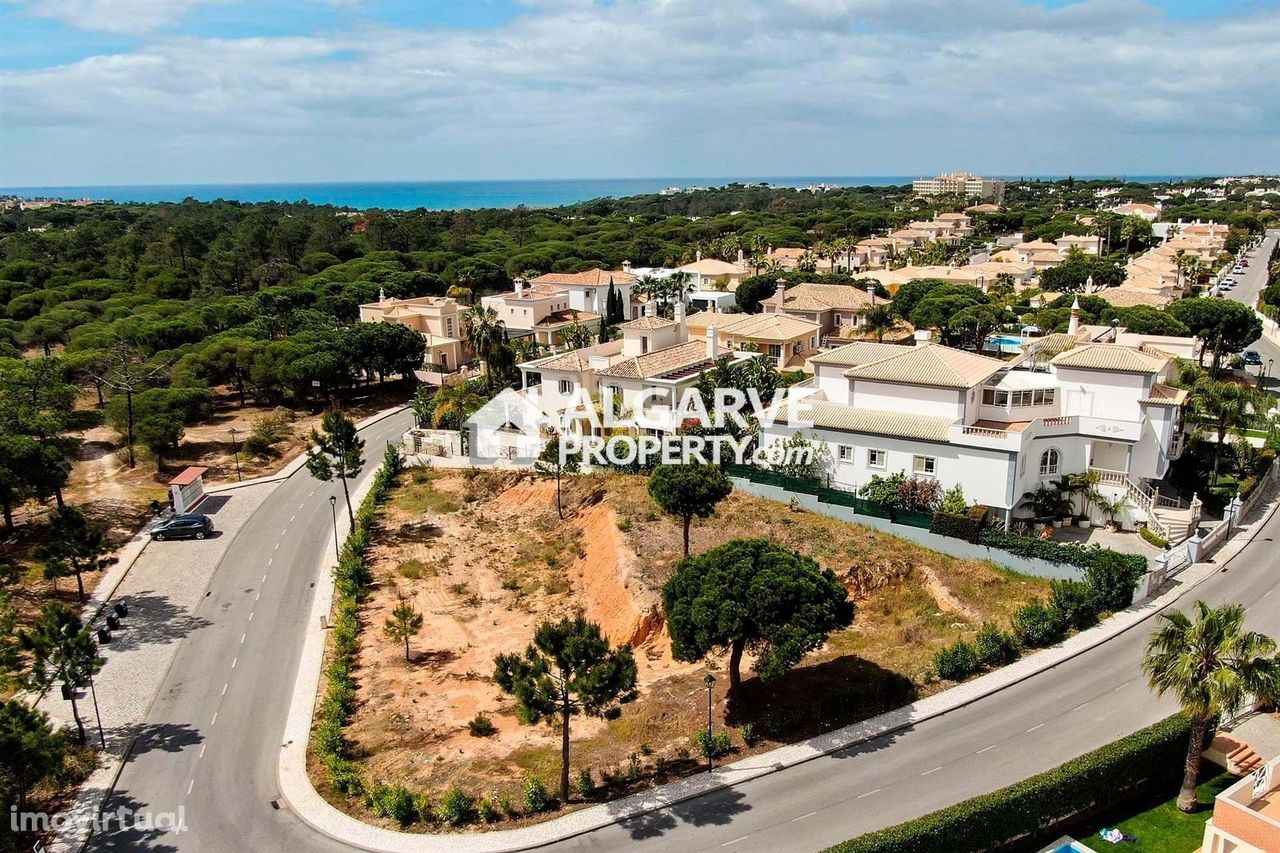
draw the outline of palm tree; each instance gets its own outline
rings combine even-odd
[[[1246,428],[1251,414],[1255,409],[1260,409],[1264,398],[1253,386],[1202,378],[1191,387],[1190,405],[1193,412],[1205,421],[1213,425],[1217,440],[1214,447],[1213,457],[1212,482],[1216,485],[1219,470],[1220,452],[1229,430]]]
[[[430,423],[433,429],[461,429],[465,420],[485,403],[486,398],[475,389],[471,382],[461,382],[454,385],[441,387],[435,394]]]
[[[487,376],[488,370],[488,362],[493,353],[506,339],[506,332],[504,323],[499,317],[495,309],[482,304],[471,305],[463,314],[462,323],[468,340],[482,363],[482,370]]]
[[[861,328],[865,333],[874,334],[878,342],[882,342],[884,334],[895,327],[897,320],[889,303],[882,303],[869,307],[864,316],[864,322]]]
[[[1142,666],[1151,687],[1159,696],[1172,693],[1192,722],[1183,783],[1177,802],[1180,811],[1191,813],[1197,805],[1197,785],[1202,751],[1207,732],[1221,715],[1235,712],[1249,696],[1267,700],[1275,699],[1280,681],[1280,663],[1275,659],[1276,644],[1272,639],[1259,633],[1244,630],[1245,608],[1236,604],[1226,604],[1216,609],[1199,600],[1195,605],[1194,620],[1178,611],[1161,615],[1164,622],[1150,638]]]

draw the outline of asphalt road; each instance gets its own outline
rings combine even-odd
[[[1236,276],[1237,285],[1225,296],[1253,308],[1262,289],[1267,285],[1267,260],[1277,240],[1280,236],[1280,231],[1268,231],[1259,249],[1249,255],[1250,265],[1241,275]],[[1256,376],[1267,367],[1268,359],[1275,361],[1267,373],[1266,389],[1273,393],[1280,384],[1280,379],[1275,375],[1280,369],[1280,345],[1264,335],[1248,347],[1260,353],[1264,365],[1246,367],[1248,371]]]
[[[313,482],[304,471],[284,482],[238,535],[215,574],[210,593],[198,615],[212,623],[186,638],[149,716],[152,732],[123,771],[115,799],[107,805],[168,811],[184,806],[186,833],[113,832],[97,837],[90,849],[170,851],[339,851],[351,849],[315,833],[285,808],[276,809],[275,761],[301,646],[302,620],[309,610],[313,573],[331,526],[327,500],[333,488]],[[983,793],[1046,769],[1165,717],[1174,707],[1150,696],[1137,667],[1152,621],[1147,621],[1093,650],[991,697],[884,738],[556,845],[556,849],[580,851],[773,851],[812,850]],[[1250,627],[1280,636],[1280,597],[1272,597],[1280,581],[1273,552],[1280,515],[1266,526],[1226,571],[1214,575],[1183,600],[1236,601],[1250,606]],[[405,415],[374,426],[365,434],[371,456],[407,424]]]

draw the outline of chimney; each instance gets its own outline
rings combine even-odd
[[[681,301],[677,302],[674,309],[674,319],[682,334],[685,327],[686,313],[686,308],[682,299]]]
[[[786,284],[784,279],[778,278],[776,282],[774,297],[776,298],[779,312],[784,305]]]
[[[774,248],[772,244],[768,244],[767,247],[767,253],[768,255],[772,255]]]
[[[866,287],[866,292],[869,304],[874,306],[876,303],[876,290],[874,284],[868,284]]]
[[[740,247],[737,253],[737,262],[740,266],[743,264],[745,259],[744,252]]]
[[[1078,334],[1080,321],[1080,305],[1079,305],[1078,297],[1074,299],[1072,304],[1068,329],[1068,334],[1073,335]]]
[[[649,317],[655,317],[657,304],[655,299],[651,296],[644,306],[645,315]]]
[[[624,260],[622,263],[622,270],[627,273],[630,273],[632,265],[629,260]]]
[[[700,261],[702,258],[702,254],[700,249],[696,251],[695,256],[695,262]]]
[[[526,282],[524,278],[520,277],[517,277],[513,280],[515,293],[518,297],[523,294]]]
[[[932,334],[930,330],[926,329],[914,331],[914,346],[926,346],[932,344]]]
[[[386,303],[387,299],[384,288],[380,287],[379,291],[379,295],[378,299],[379,303]]]
[[[716,327],[712,324],[709,324],[706,330],[706,340],[707,358],[713,360],[717,358],[718,354],[718,344]]]

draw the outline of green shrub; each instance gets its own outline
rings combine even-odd
[[[458,786],[452,785],[442,796],[435,810],[436,817],[439,822],[452,827],[459,827],[472,822],[476,819],[476,808],[473,799],[462,791]]]
[[[1133,555],[1125,555],[1104,549],[1099,551],[1085,571],[1085,580],[1093,589],[1097,597],[1097,604],[1100,610],[1114,612],[1125,609],[1132,604],[1135,588],[1148,568],[1144,557],[1139,564],[1130,558]]]
[[[394,785],[378,784],[366,794],[366,804],[378,815],[394,819],[403,827],[411,825],[419,816],[412,796],[403,785]]]
[[[636,753],[631,753],[629,757],[627,776],[629,782],[634,783],[639,782],[642,777],[642,766],[639,757]]]
[[[960,640],[951,645],[939,650],[934,657],[934,668],[939,678],[946,680],[960,681],[977,671],[981,666],[978,654],[973,644],[964,640]]]
[[[498,807],[491,798],[486,797],[480,799],[476,805],[476,813],[480,821],[486,824],[494,823],[501,819],[502,814]]]
[[[833,846],[826,853],[954,853],[961,838],[965,849],[988,850],[1005,848],[1016,839],[1038,835],[1064,819],[1111,800],[1120,792],[1133,792],[1165,785],[1175,785],[1181,776],[1189,729],[1188,720],[1179,714],[1051,770],[986,795],[980,796],[928,815]]]
[[[1138,532],[1142,538],[1155,547],[1162,549],[1168,546],[1167,540],[1163,538],[1153,531],[1146,525],[1139,525]]]
[[[723,729],[715,731],[709,734],[707,728],[703,727],[696,732],[692,739],[696,749],[704,758],[713,759],[728,754],[731,748],[731,740],[729,732]]]
[[[1020,645],[1029,648],[1041,648],[1051,645],[1059,640],[1065,635],[1067,628],[1065,620],[1060,612],[1046,605],[1038,599],[1033,599],[1016,613],[1013,622],[1013,631]]]
[[[537,777],[529,776],[526,780],[524,788],[524,803],[526,811],[531,814],[543,813],[552,807],[552,798],[544,785]]]
[[[580,772],[575,786],[578,794],[585,799],[590,797],[595,793],[596,785],[589,768],[583,768]]]
[[[1051,589],[1048,606],[1060,614],[1067,627],[1081,630],[1096,624],[1098,613],[1098,594],[1091,584],[1076,580],[1055,580],[1051,581]]]
[[[760,737],[752,723],[746,723],[740,730],[740,735],[745,745],[749,747],[753,746],[760,741]]]
[[[944,491],[942,495],[939,510],[952,515],[963,515],[968,507],[962,485],[958,484]]]
[[[983,667],[996,668],[1012,662],[1018,658],[1020,651],[1017,639],[1011,632],[1002,630],[993,623],[987,622],[981,627],[975,639],[974,646],[978,661]]]
[[[467,724],[469,732],[472,737],[489,737],[497,733],[497,728],[490,718],[483,712],[478,712]]]
[[[1141,555],[1121,554],[1095,545],[1086,547],[1073,543],[1064,543],[1013,534],[1002,530],[987,528],[982,531],[978,539],[979,544],[1028,558],[1040,559],[1054,563],[1088,568],[1097,562],[1115,559],[1123,563],[1140,578],[1147,570],[1147,559]]]
[[[930,531],[937,534],[972,542],[977,542],[981,529],[980,523],[976,521],[967,514],[955,514],[942,511],[935,511],[932,516],[930,527]]]

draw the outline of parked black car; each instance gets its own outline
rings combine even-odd
[[[209,516],[201,514],[181,514],[165,520],[153,527],[150,531],[151,538],[158,541],[173,539],[204,539],[214,530],[213,521]]]

